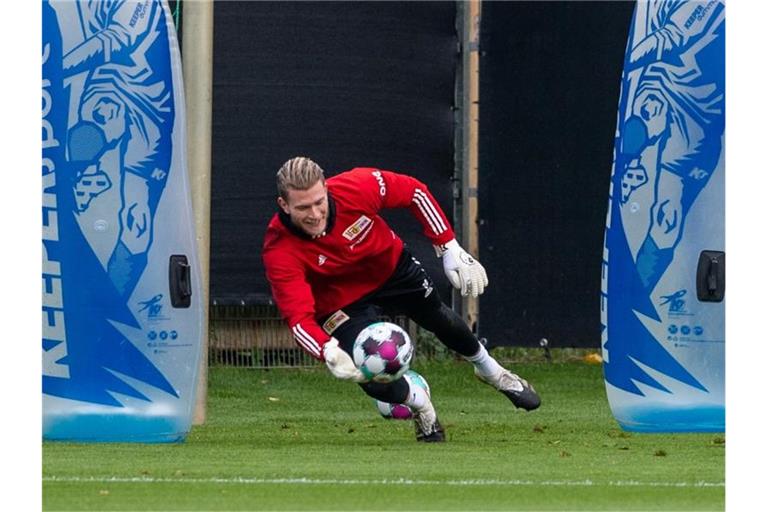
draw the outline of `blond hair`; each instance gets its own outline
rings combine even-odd
[[[286,200],[288,199],[288,189],[301,190],[306,190],[310,188],[320,180],[324,180],[324,171],[317,163],[306,157],[299,156],[286,161],[277,172],[277,188],[279,196]]]

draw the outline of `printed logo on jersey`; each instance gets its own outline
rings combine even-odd
[[[329,317],[322,326],[326,333],[330,335],[341,325],[350,319],[350,317],[340,309]]]
[[[358,236],[372,223],[371,219],[364,215],[362,215],[351,225],[346,228],[342,235],[346,239],[350,241],[354,240]]]
[[[322,266],[326,261],[327,259],[328,258],[324,255],[320,254],[318,257],[318,265]]]
[[[428,279],[424,279],[422,285],[422,286],[425,291],[424,296],[425,298],[429,296],[432,293],[433,289]]]

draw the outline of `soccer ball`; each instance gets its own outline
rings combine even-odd
[[[408,371],[410,362],[413,355],[413,346],[407,333],[397,325],[387,322],[378,322],[368,326],[358,334],[353,347],[353,358],[356,365],[369,381],[384,382],[391,382],[399,378]]]
[[[378,400],[374,400],[376,406],[379,413],[386,419],[408,420],[413,418],[413,412],[411,408],[403,404],[394,404]],[[409,370],[403,375],[410,386],[419,386],[425,389],[428,395],[430,395],[430,389],[425,379],[419,374],[413,370]]]

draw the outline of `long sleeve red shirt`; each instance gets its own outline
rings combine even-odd
[[[424,184],[411,176],[372,168],[355,168],[326,180],[329,197],[329,228],[323,236],[313,239],[303,236],[288,228],[278,213],[271,219],[266,232],[262,255],[273,297],[282,315],[286,320],[298,345],[315,358],[322,359],[322,346],[331,338],[317,322],[318,318],[336,311],[377,289],[392,275],[402,251],[403,242],[377,213],[384,208],[408,207],[422,225],[424,234],[434,245],[443,244],[456,237],[442,209]]]

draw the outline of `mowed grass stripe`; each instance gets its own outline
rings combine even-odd
[[[374,480],[370,479],[324,479],[302,478],[279,478],[275,479],[238,477],[226,478],[177,478],[133,477],[66,477],[48,476],[43,478],[43,482],[68,482],[83,483],[87,482],[106,483],[189,483],[193,484],[206,483],[237,484],[280,484],[303,485],[415,485],[482,486],[561,486],[588,487],[592,486],[629,487],[724,487],[725,482],[646,482],[630,480],[599,482],[588,480],[556,480],[542,481],[520,480],[484,480],[480,479],[439,481],[439,480],[391,479]]]

